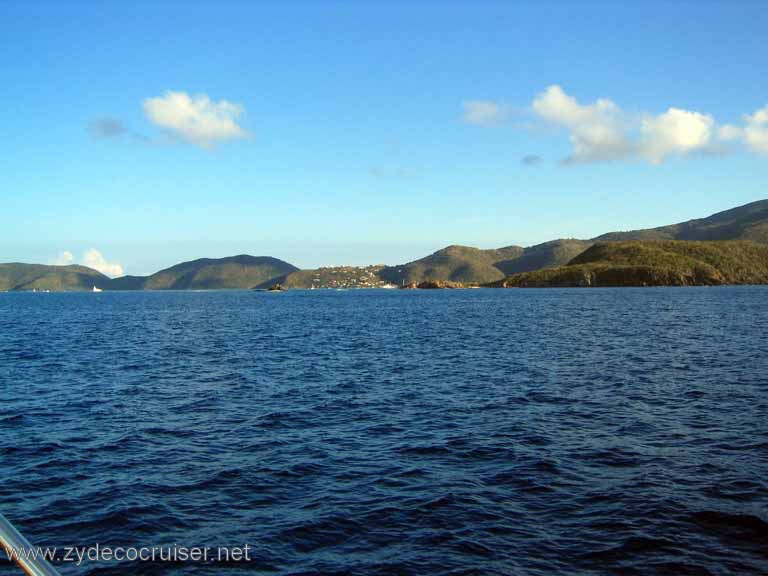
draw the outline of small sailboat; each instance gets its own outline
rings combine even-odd
[[[94,285],[92,289],[93,292],[102,292],[103,290],[99,288]]]

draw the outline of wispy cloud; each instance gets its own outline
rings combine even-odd
[[[101,252],[93,248],[91,248],[84,253],[78,263],[73,253],[67,250],[63,251],[55,258],[50,261],[51,264],[63,266],[70,265],[77,263],[91,268],[111,277],[118,277],[124,275],[124,268],[118,263],[112,262],[108,262]]]
[[[462,117],[464,122],[470,124],[478,126],[497,126],[503,123],[506,119],[508,115],[508,111],[504,105],[493,101],[477,100],[463,102],[463,113]]]
[[[529,154],[520,159],[521,164],[525,166],[532,167],[540,164],[543,160],[541,156],[533,154]]]
[[[205,94],[191,96],[185,92],[167,91],[163,96],[145,99],[143,103],[144,113],[149,120],[161,128],[171,137],[206,148],[228,140],[247,138],[251,135],[237,123],[244,113],[243,107],[225,100],[213,101]]]
[[[376,178],[404,178],[416,176],[420,174],[420,170],[415,168],[399,167],[390,168],[386,167],[371,167],[368,171],[369,175]]]
[[[114,139],[123,136],[127,131],[124,125],[119,119],[107,117],[96,119],[89,123],[88,130],[92,137],[96,139]]]
[[[87,130],[90,135],[94,140],[119,142],[127,139],[132,142],[145,143],[154,143],[153,140],[142,134],[131,130],[120,119],[112,117],[103,117],[95,119],[88,123]]]

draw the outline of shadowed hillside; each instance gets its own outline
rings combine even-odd
[[[146,277],[129,276],[113,280],[109,289],[120,290],[177,290],[200,289],[246,289],[251,288],[298,270],[295,266],[275,258],[240,255],[218,259],[202,259],[181,263]]]
[[[504,262],[497,263],[497,267],[507,275],[517,273],[564,265],[592,245],[591,241],[572,239],[558,239],[526,248],[518,258]]]
[[[623,242],[601,242],[588,249],[565,266],[512,275],[491,285],[499,287],[630,286],[677,285],[768,284],[768,246],[748,241],[627,241]]]
[[[591,245],[590,241],[570,239],[556,240],[526,248],[513,246],[497,249],[481,249],[464,246],[450,246],[422,259],[399,266],[386,267],[379,273],[383,280],[399,285],[403,284],[440,281],[455,282],[466,284],[480,284],[503,278],[510,274],[566,264],[574,257]]]
[[[16,263],[0,264],[0,291],[46,290],[57,291],[73,291],[92,290],[94,286],[102,289],[108,286],[111,281],[108,277],[93,269],[78,265],[56,266]]]
[[[496,265],[518,258],[523,252],[523,247],[511,246],[499,249],[483,250],[471,247],[454,245],[440,250],[427,257],[403,265],[383,268],[379,274],[382,279],[388,282],[399,285],[429,281],[446,281],[457,282],[466,284],[491,282],[506,276]]]

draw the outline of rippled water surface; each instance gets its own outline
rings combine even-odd
[[[412,291],[0,294],[0,509],[38,545],[251,545],[250,563],[114,564],[59,565],[62,574],[217,574],[227,571],[257,574],[485,575],[542,574],[768,574],[768,288]],[[0,573],[16,574],[9,565],[0,565]]]

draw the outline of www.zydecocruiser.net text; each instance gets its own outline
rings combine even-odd
[[[223,547],[199,546],[144,546],[140,547],[118,546],[106,546],[97,544],[89,546],[40,547],[5,549],[7,559],[12,562],[28,560],[43,560],[53,563],[73,563],[79,566],[86,562],[250,562],[252,549],[250,545]]]

